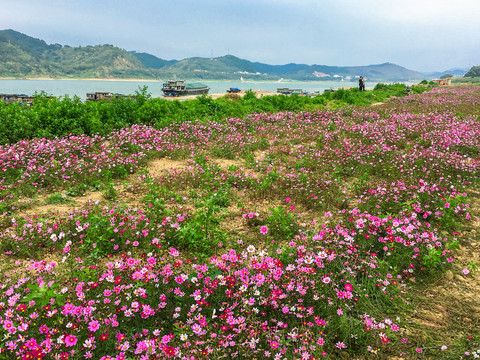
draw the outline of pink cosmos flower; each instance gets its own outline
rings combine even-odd
[[[77,344],[77,340],[76,336],[72,335],[67,335],[64,340],[66,345],[67,346],[72,347],[70,346],[75,346]]]
[[[161,341],[162,341],[163,344],[167,344],[171,339],[169,335],[164,335],[166,336],[163,336]]]
[[[265,235],[266,234],[268,233],[268,227],[266,226],[262,226],[260,229],[261,234]]]
[[[94,332],[98,330],[99,328],[99,322],[95,320],[93,320],[89,322],[89,325],[88,330]]]
[[[13,322],[9,320],[5,320],[3,324],[3,328],[9,331],[10,332],[14,333],[16,331],[16,327],[15,329]]]

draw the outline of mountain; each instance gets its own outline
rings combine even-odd
[[[104,45],[77,47],[63,46],[59,44],[48,45],[42,40],[36,39],[12,30],[0,31],[0,77],[42,77],[65,78],[152,78],[156,76],[153,71],[144,67],[142,63],[134,56],[119,48],[112,45]]]
[[[166,66],[173,64],[177,62],[177,60],[167,60],[161,59],[153,55],[146,53],[138,53],[135,51],[130,51],[129,53],[136,57],[142,64],[145,68],[159,69]]]
[[[438,79],[442,76],[446,74],[451,74],[455,77],[463,77],[468,70],[469,69],[459,68],[454,68],[439,72],[428,72],[423,74],[430,79]]]
[[[165,65],[157,68],[157,75],[161,78],[168,78],[175,75],[180,78],[212,80],[219,79],[238,80],[242,78],[246,80],[277,80],[281,78],[302,81],[351,79],[361,75],[370,80],[396,81],[417,80],[423,79],[424,75],[419,72],[413,71],[397,65],[389,63],[375,65],[344,67],[321,65],[310,65],[293,63],[282,65],[270,65],[241,59],[232,55],[227,55],[222,57],[210,58],[201,58],[197,57],[189,58],[178,61],[173,61],[169,64],[158,62]],[[149,65],[139,57],[144,65]]]
[[[72,47],[58,44],[48,44],[44,41],[12,30],[2,30],[0,34],[0,77],[29,78],[40,77],[63,78],[123,78],[168,79],[175,76],[180,79],[217,80],[248,80],[263,81],[268,80],[275,81],[281,79],[303,81],[330,80],[349,80],[362,75],[370,81],[392,82],[424,79],[426,75],[405,68],[395,64],[387,63],[376,65],[343,67],[335,66],[298,64],[272,65],[241,59],[232,55],[210,58],[193,57],[181,60],[163,60],[151,54],[125,50],[112,45],[104,45]]]
[[[418,72],[407,69],[398,65],[388,63],[376,65],[343,67],[322,65],[316,65],[296,64],[292,63],[284,65],[271,65],[243,60],[231,55],[211,59],[207,58],[190,58],[179,61],[167,66],[160,68],[157,74],[161,77],[167,77],[176,74],[181,77],[191,77],[207,79],[214,79],[218,78],[233,79],[237,80],[241,77],[247,80],[253,79],[262,80],[270,79],[275,80],[282,78],[301,81],[352,79],[357,76],[363,76],[370,80],[396,81],[417,80],[423,79],[424,75]]]

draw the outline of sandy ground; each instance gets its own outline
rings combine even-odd
[[[232,94],[226,93],[228,92],[218,93],[208,94],[208,97],[210,97],[213,99],[217,99],[226,95],[230,95],[234,96],[236,95],[241,96],[241,97],[245,95],[246,91],[240,91],[240,92]],[[164,99],[181,100],[189,100],[194,99],[202,95],[186,95],[188,96],[172,97],[163,96]],[[259,98],[263,96],[267,96],[280,95],[280,94],[276,92],[264,91],[258,90],[260,91],[254,91],[255,95],[256,93],[257,98]]]

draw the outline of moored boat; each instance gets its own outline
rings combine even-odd
[[[169,80],[162,85],[162,90],[166,96],[172,96],[195,95],[207,94],[210,88],[204,84],[200,83],[187,83],[183,80]]]
[[[0,100],[8,104],[11,103],[18,103],[22,105],[30,105],[33,103],[34,97],[23,94],[0,94]]]
[[[106,92],[96,92],[94,93],[87,93],[86,96],[86,101],[99,101],[103,100],[110,101],[113,99],[117,99],[124,98],[122,99],[131,98],[135,99],[135,96]]]
[[[231,89],[227,90],[227,93],[238,93],[242,91],[238,88],[229,88]]]
[[[277,93],[284,94],[282,95],[300,94],[306,94],[306,91],[301,90],[303,89],[299,89],[281,88],[277,88]]]

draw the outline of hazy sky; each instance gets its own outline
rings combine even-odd
[[[418,71],[440,71],[458,67],[465,68],[480,64],[480,0],[474,0],[208,0],[42,0],[1,0],[0,13],[0,29],[12,29],[51,43],[75,46],[110,44],[129,50],[150,53],[163,59],[181,59],[195,56],[206,57],[230,54],[244,59],[276,65],[294,63],[347,66],[376,64],[390,62]]]

